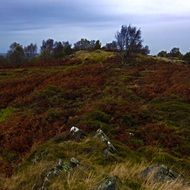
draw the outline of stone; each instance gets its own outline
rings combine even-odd
[[[109,139],[101,129],[98,129],[96,132],[95,138],[96,137],[97,137],[101,139],[101,141],[106,143],[110,140]]]
[[[80,163],[76,158],[72,157],[70,160],[70,164],[72,168],[73,168],[77,167]]]
[[[71,133],[75,133],[79,131],[79,128],[78,128],[74,126],[72,126],[70,130]]]
[[[83,131],[78,128],[73,126],[70,130],[71,138],[74,138],[76,140],[80,140],[86,137],[86,135]]]
[[[96,133],[95,137],[100,139],[102,142],[106,144],[106,148],[104,149],[103,153],[106,159],[111,158],[113,158],[113,154],[117,152],[117,151],[116,149],[110,141],[106,134],[100,129],[99,128],[96,132]]]
[[[48,170],[44,171],[40,177],[37,183],[33,186],[32,190],[47,190],[50,182],[54,177],[58,176],[64,171],[65,173],[69,172],[74,168],[78,166],[80,162],[75,158],[71,158],[70,161],[71,162],[63,162],[63,160],[61,159],[59,159],[56,165]]]
[[[176,172],[168,168],[167,166],[163,165],[153,165],[151,166],[150,166],[143,171],[141,172],[140,176],[143,177],[153,176],[153,180],[157,181],[158,182],[163,182],[174,181],[178,179],[181,179],[182,176]]]
[[[108,150],[113,153],[116,152],[116,148],[114,147],[110,141],[108,141],[107,144]]]
[[[102,183],[98,186],[97,190],[117,190],[117,184],[118,178],[115,176],[110,176],[112,177],[108,177],[104,179]]]

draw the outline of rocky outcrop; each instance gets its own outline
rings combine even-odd
[[[113,156],[113,154],[117,152],[116,148],[114,146],[111,142],[110,140],[104,132],[100,129],[99,128],[96,132],[95,138],[99,138],[106,146],[106,147],[103,152],[104,155],[107,159]]]
[[[62,171],[63,172],[67,172],[66,173],[70,171],[76,167],[79,166],[80,162],[75,158],[71,158],[69,162],[63,162],[62,158],[61,160],[60,158],[56,165],[52,168],[43,172],[39,178],[37,182],[33,187],[33,190],[48,190],[48,187],[50,183],[53,178],[60,175]]]
[[[153,177],[153,181],[154,180],[157,182],[165,182],[177,180],[181,180],[183,179],[181,175],[167,167],[168,166],[162,165],[153,165],[148,167],[143,171],[141,172],[140,177],[146,178],[146,177],[151,176]]]

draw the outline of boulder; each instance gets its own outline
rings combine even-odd
[[[53,178],[60,175],[62,171],[63,172],[67,172],[66,173],[71,171],[71,170],[79,165],[79,161],[75,158],[74,157],[70,159],[70,162],[63,162],[62,158],[61,160],[60,158],[59,160],[55,166],[49,169],[44,171],[40,176],[36,184],[34,185],[32,190],[47,190],[50,182]]]
[[[143,171],[141,172],[140,176],[144,178],[150,176],[152,176],[155,181],[160,182],[165,182],[172,181],[183,178],[181,176],[181,175],[167,167],[168,166],[162,165],[153,165],[148,167]]]

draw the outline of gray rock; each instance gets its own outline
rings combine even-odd
[[[100,129],[99,128],[96,132],[95,138],[99,138],[104,144],[105,142],[106,147],[103,152],[104,155],[106,159],[113,157],[113,154],[117,152],[117,151],[116,149],[110,141],[106,134]]]
[[[66,172],[64,173],[70,172],[73,168],[77,167],[80,163],[79,162],[76,158],[72,158],[71,157],[70,162],[63,162],[62,158],[61,160],[60,158],[59,160],[55,166],[43,172],[38,180],[38,182],[33,186],[33,190],[47,190],[50,182],[53,178],[60,175],[62,171],[63,172]]]
[[[174,181],[175,180],[183,178],[181,176],[181,175],[170,169],[167,166],[163,165],[153,165],[147,168],[143,171],[141,172],[140,177],[147,178],[145,177],[152,176],[155,181],[160,182]]]
[[[99,128],[96,132],[96,133],[95,137],[100,138],[101,141],[105,143],[106,143],[110,140],[109,139],[105,133],[100,129]]]
[[[76,158],[72,157],[70,160],[70,164],[72,168],[77,167],[80,163]]]
[[[73,133],[71,133],[71,139],[80,140],[84,139],[87,135],[86,136],[85,132],[79,129],[79,130]]]
[[[117,184],[118,178],[115,176],[110,176],[112,177],[108,177],[105,179],[104,180],[98,187],[97,190],[117,190]]]

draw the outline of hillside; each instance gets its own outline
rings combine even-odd
[[[44,171],[54,166],[59,159],[68,160],[73,157],[77,158],[82,164],[77,171],[66,173],[62,172],[50,182],[48,189],[54,190],[65,189],[92,189],[107,176],[113,175],[119,177],[120,189],[189,189],[185,187],[181,187],[180,183],[162,184],[149,180],[139,180],[139,173],[152,164],[164,164],[184,176],[188,180],[190,173],[190,131],[189,127],[190,119],[190,65],[181,63],[174,63],[156,58],[143,56],[138,56],[133,64],[122,64],[120,58],[117,54],[103,51],[87,52],[81,51],[55,64],[23,66],[19,68],[4,68],[0,70],[0,188],[8,190],[29,190],[33,188]],[[99,128],[103,130],[118,151],[107,160],[102,154],[105,145],[93,137]],[[67,138],[70,129],[73,125],[84,131],[87,137],[81,140]],[[38,157],[36,164],[32,161],[37,153]]]

